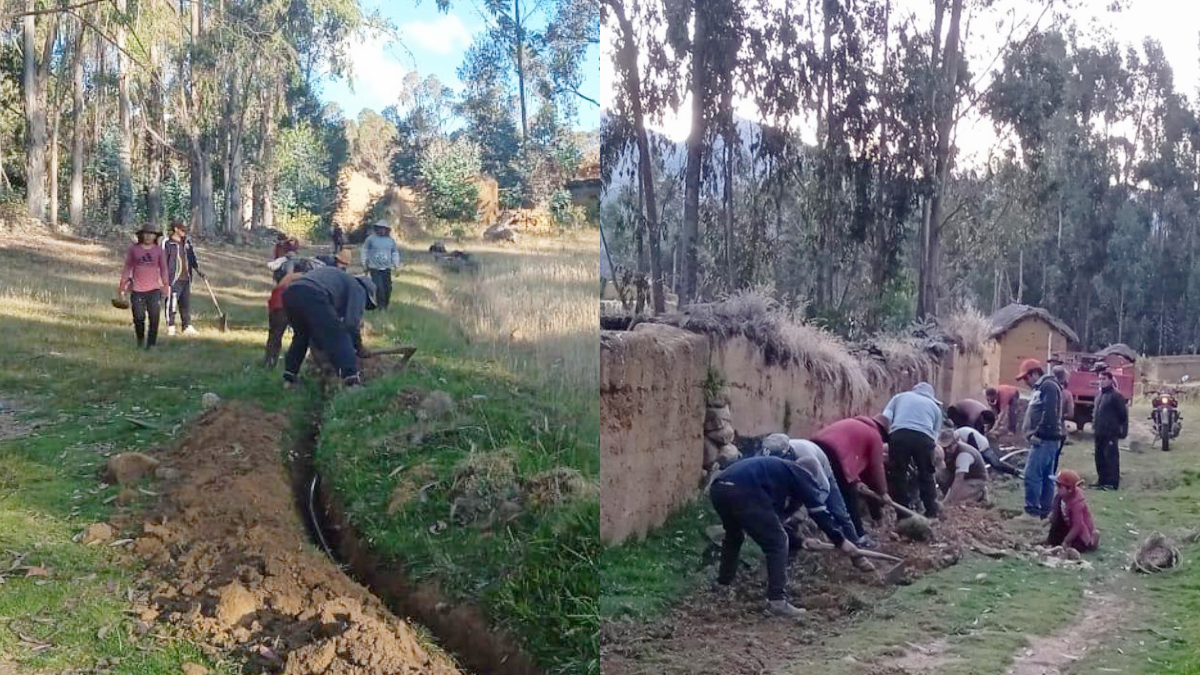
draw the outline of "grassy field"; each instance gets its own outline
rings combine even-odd
[[[481,263],[477,275],[447,272],[427,256],[411,255],[393,290],[398,303],[385,319],[372,322],[381,342],[418,346],[419,351],[408,371],[372,381],[363,390],[338,394],[330,403],[316,457],[317,468],[342,499],[353,522],[382,555],[402,560],[411,576],[434,581],[455,600],[479,603],[492,621],[513,631],[549,673],[598,673],[596,606],[599,505],[594,485],[598,470],[598,360],[596,302],[585,290],[599,245],[584,238],[553,248],[544,244],[530,251],[471,249]],[[421,404],[435,390],[448,394],[454,405],[448,410],[423,411]]]
[[[167,338],[164,325],[159,350],[136,351],[128,313],[109,306],[123,251],[105,244],[0,234],[0,398],[4,403],[0,418],[0,673],[11,665],[30,672],[106,668],[116,674],[176,675],[184,662],[203,663],[213,672],[240,673],[245,665],[225,655],[205,656],[193,638],[160,625],[139,636],[123,599],[140,574],[113,549],[81,546],[71,540],[90,523],[108,520],[122,510],[136,515],[141,504],[116,505],[114,488],[101,489],[96,473],[109,454],[153,448],[187,432],[187,422],[201,410],[200,395],[211,390],[227,400],[250,400],[270,410],[307,408],[317,401],[314,387],[283,395],[278,372],[266,374],[258,366],[265,334],[265,299],[271,282],[264,265],[267,251],[200,248],[199,253],[234,330],[218,333],[215,314],[202,289],[192,296],[199,336]],[[586,395],[547,402],[541,388],[559,383],[543,374],[561,372],[583,383],[587,365],[563,352],[563,344],[581,344],[584,337],[550,320],[561,334],[523,341],[518,356],[482,329],[467,331],[451,315],[450,297],[462,289],[432,265],[417,264],[398,282],[392,311],[371,316],[370,347],[401,340],[422,345],[412,371],[330,400],[323,449],[350,447],[364,454],[324,458],[335,484],[345,486],[380,478],[370,474],[384,460],[388,472],[395,468],[389,446],[357,446],[355,440],[407,425],[413,419],[386,406],[401,388],[440,388],[454,395],[463,424],[487,429],[431,435],[410,457],[428,459],[432,466],[453,470],[462,458],[510,447],[518,477],[531,478],[552,467],[573,466],[583,477],[596,475],[597,411],[586,409]],[[453,525],[438,537],[402,532],[403,525],[426,521],[424,512],[387,517],[388,485],[381,511],[374,492],[354,493],[357,514],[373,527],[380,550],[394,552],[418,539],[430,545],[404,552],[417,574],[437,577],[454,597],[480,601],[497,622],[512,626],[544,662],[566,672],[594,672],[594,546],[598,508],[593,497],[526,509],[495,535]],[[4,439],[4,429],[26,430],[31,433]],[[506,252],[516,260],[528,254],[516,249]],[[435,493],[429,509],[446,503]]]
[[[1150,576],[1128,571],[1131,552],[1153,531],[1162,531],[1179,542],[1190,532],[1200,532],[1200,426],[1190,421],[1200,419],[1200,407],[1185,408],[1185,430],[1169,454],[1153,449],[1140,453],[1122,452],[1122,492],[1088,492],[1089,505],[1102,535],[1102,549],[1086,557],[1095,567],[1086,572],[1060,571],[1013,558],[996,562],[977,555],[901,588],[810,646],[803,657],[777,671],[797,675],[818,669],[826,673],[852,675],[873,671],[863,663],[877,658],[880,664],[914,646],[935,644],[946,660],[931,672],[980,675],[1007,672],[1015,657],[1030,646],[1030,636],[1054,635],[1079,623],[1097,597],[1112,598],[1104,612],[1113,613],[1098,644],[1085,652],[1072,652],[1062,673],[1083,674],[1113,672],[1137,675],[1200,674],[1200,543],[1180,543],[1183,565],[1176,571]],[[713,580],[714,568],[701,562],[703,528],[716,520],[704,499],[676,515],[648,539],[604,551],[600,606],[603,622],[620,618],[659,624],[681,598]],[[1091,482],[1095,476],[1089,436],[1067,447],[1061,466],[1078,470]],[[1001,508],[1019,509],[1022,499],[1017,483],[1008,480],[996,496]],[[1144,404],[1132,410],[1138,419],[1149,416]]]
[[[0,588],[0,651],[24,668],[61,670],[94,667],[106,659],[114,673],[148,675],[177,674],[185,661],[204,663],[220,672],[240,672],[241,664],[228,659],[206,660],[187,636],[170,634],[165,626],[138,637],[122,599],[136,581],[136,569],[119,564],[112,550],[79,546],[71,541],[87,524],[107,520],[119,509],[136,510],[140,505],[115,506],[113,488],[102,490],[96,473],[108,454],[169,442],[199,410],[201,393],[212,390],[227,398],[253,399],[279,408],[278,385],[252,367],[264,334],[260,329],[216,333],[213,310],[197,297],[199,335],[188,340],[163,338],[158,352],[137,352],[128,313],[109,306],[120,267],[120,253],[108,246],[38,236],[18,238],[0,235],[0,396],[23,423],[40,425],[27,435],[0,441],[0,568],[5,578]],[[262,324],[261,298],[269,283],[252,254],[205,256],[215,286],[235,327]],[[46,569],[49,576],[26,576],[25,565]],[[153,424],[154,429],[134,425],[127,416]]]

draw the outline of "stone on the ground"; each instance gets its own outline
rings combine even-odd
[[[112,540],[115,536],[116,532],[114,528],[107,523],[95,523],[87,527],[83,534],[81,541],[82,545],[88,546],[106,543]]]
[[[420,410],[424,412],[427,417],[433,419],[438,419],[447,417],[453,413],[455,409],[455,404],[451,395],[443,391],[438,390],[432,392],[424,399],[420,405]]]
[[[706,432],[715,431],[732,424],[732,415],[729,406],[723,406],[721,407],[709,407],[706,412],[705,429]]]
[[[159,465],[159,461],[143,453],[137,452],[128,452],[112,456],[107,462],[105,472],[105,481],[111,484],[123,484],[133,482],[156,469]]]
[[[517,231],[511,227],[501,223],[497,223],[487,228],[483,235],[484,239],[490,241],[516,241],[517,237]]]
[[[903,536],[914,541],[926,541],[932,534],[932,527],[928,519],[920,516],[910,516],[897,522],[896,527],[896,531]]]
[[[209,672],[207,668],[199,664],[192,662],[183,663],[182,669],[183,675],[205,675]]]
[[[181,476],[179,470],[168,466],[160,466],[155,469],[155,477],[160,480],[167,481],[172,481],[177,479]]]
[[[741,457],[741,453],[736,446],[730,444],[722,447],[718,455],[718,461],[721,467],[724,468]]]
[[[235,582],[223,587],[217,594],[219,599],[216,609],[216,617],[225,625],[229,627],[236,626],[245,616],[254,612],[258,609],[258,601],[254,594],[239,583]]]
[[[208,392],[202,395],[202,404],[203,408],[208,409],[215,407],[220,403],[221,399],[216,393]]]

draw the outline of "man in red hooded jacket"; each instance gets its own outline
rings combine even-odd
[[[851,519],[860,538],[866,534],[861,520],[858,497],[861,484],[890,503],[884,460],[884,446],[888,439],[889,421],[881,415],[874,417],[859,416],[834,422],[818,431],[810,440],[821,448],[828,457]],[[882,512],[878,503],[872,500],[868,505],[873,519],[877,521],[882,517]]]

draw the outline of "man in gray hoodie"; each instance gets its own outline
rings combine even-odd
[[[890,421],[888,469],[888,483],[892,498],[896,503],[906,507],[910,507],[908,470],[911,465],[915,468],[921,499],[926,517],[935,518],[939,513],[935,475],[935,447],[943,424],[941,402],[937,400],[933,387],[928,382],[920,382],[911,391],[898,394],[889,401],[882,414]],[[897,519],[905,517],[898,512]]]
[[[378,308],[385,309],[389,306],[392,286],[392,272],[400,266],[400,256],[397,244],[390,234],[390,225],[383,219],[374,224],[374,233],[367,238],[362,247],[362,263],[376,287]]]

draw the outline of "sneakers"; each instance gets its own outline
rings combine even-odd
[[[343,385],[347,387],[353,387],[362,385],[362,380],[359,374],[355,374],[343,378]]]
[[[189,325],[182,331],[183,334],[190,335],[194,335],[198,332],[193,326]]]
[[[789,618],[800,618],[806,614],[806,609],[795,607],[786,600],[775,600],[768,603],[768,612],[773,615]]]
[[[1038,516],[1026,512],[1014,518],[1013,521],[1019,523],[1040,523],[1042,519]]]
[[[167,332],[168,336],[175,336],[176,334],[176,327],[173,325],[169,326]]]

